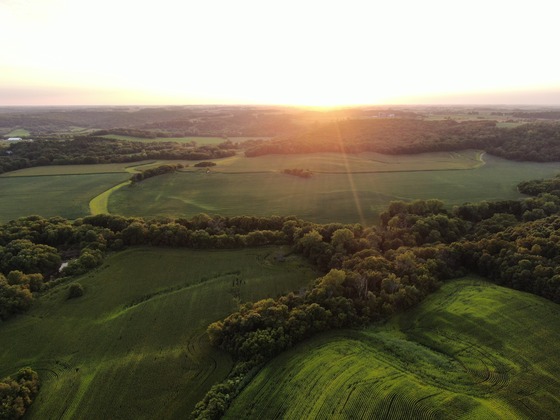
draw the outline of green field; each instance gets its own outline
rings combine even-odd
[[[29,313],[0,324],[0,377],[12,374],[20,367],[29,365],[39,373],[43,384],[27,418],[33,419],[168,418],[186,418],[211,385],[227,376],[232,364],[228,355],[209,346],[205,331],[208,324],[224,317],[236,308],[235,294],[239,293],[242,301],[251,301],[304,287],[315,277],[314,271],[298,257],[288,256],[280,263],[276,257],[285,254],[286,249],[278,247],[227,251],[197,251],[181,249],[141,248],[132,249],[110,256],[101,268],[78,279],[85,289],[84,297],[67,301],[68,284],[58,285],[39,299]],[[242,280],[241,286],[232,286],[236,277]]]
[[[17,129],[15,129],[4,135],[5,138],[12,137],[22,137],[22,138],[30,136],[31,133],[28,130],[21,128]]]
[[[85,216],[89,214],[89,203],[91,199],[113,186],[128,179],[131,174],[125,173],[106,173],[75,175],[63,175],[12,177],[0,177],[0,223],[28,215],[35,214],[46,217],[59,216],[67,218],[76,218]]]
[[[560,171],[559,163],[513,162],[472,151],[391,156],[371,153],[344,156],[330,153],[306,155],[276,155],[253,158],[246,158],[239,154],[228,158],[213,160],[218,164],[207,173],[205,169],[195,168],[193,161],[153,161],[92,165],[71,165],[36,167],[7,173],[0,176],[0,222],[31,214],[47,216],[60,215],[70,218],[80,217],[91,213],[109,212],[129,216],[190,216],[201,213],[232,215],[294,215],[317,222],[375,223],[379,214],[393,200],[405,200],[438,198],[451,206],[469,201],[515,199],[523,197],[516,191],[516,185],[523,180],[552,177]],[[189,166],[177,173],[150,178],[130,188],[125,186],[110,192],[111,188],[128,180],[131,172],[160,165],[165,163],[181,163]],[[309,180],[280,173],[287,168],[309,169],[315,173]]]
[[[279,173],[275,168],[298,167],[313,169],[313,165],[325,167],[344,166],[342,157],[327,159],[324,154],[314,156],[277,156],[278,162],[274,163],[274,157],[253,158],[249,159],[236,156],[225,159],[209,172],[181,172],[148,179],[131,188],[120,188],[109,197],[109,212],[129,216],[191,216],[202,212],[226,215],[286,215],[291,214],[320,223],[336,221],[350,223],[361,222],[370,224],[376,222],[378,215],[393,200],[442,199],[448,206],[484,200],[517,199],[523,196],[516,191],[516,185],[523,180],[551,177],[558,173],[560,165],[556,163],[515,162],[485,155],[486,164],[472,169],[460,169],[444,170],[440,154],[416,155],[416,162],[410,157],[387,157],[388,160],[411,159],[399,172],[359,173],[317,173],[309,180]],[[457,165],[476,165],[474,154],[458,159]],[[356,159],[353,168],[365,166],[364,159]],[[405,169],[413,166],[440,169],[436,170]],[[308,159],[308,164],[304,166],[301,159]],[[393,162],[389,166],[395,168],[397,164]],[[375,168],[380,168],[378,164],[370,164]],[[241,171],[245,167],[249,173]],[[440,165],[435,163],[440,158]]]
[[[392,319],[389,324],[360,331],[345,330],[325,334],[301,344],[273,360],[256,376],[236,399],[226,415],[229,419],[252,418],[279,418],[294,419],[317,418],[372,418],[395,419],[415,418],[514,419],[556,419],[560,417],[560,357],[557,349],[560,338],[560,306],[536,296],[504,288],[472,278],[449,283],[413,310]]]
[[[9,177],[47,176],[56,175],[75,175],[113,173],[126,172],[126,168],[133,164],[130,163],[111,163],[107,164],[85,165],[63,165],[41,166],[22,169],[5,173],[5,174],[0,175],[0,178]]]
[[[411,155],[386,155],[370,152],[355,154],[323,153],[287,155],[267,155],[254,158],[245,158],[239,155],[224,159],[215,161],[218,165],[213,171],[220,172],[280,172],[284,169],[291,168],[307,169],[317,173],[334,173],[361,172],[370,173],[445,170],[456,169],[470,169],[478,167],[484,163],[481,156],[484,152],[473,150],[467,150],[459,152],[439,152]]]

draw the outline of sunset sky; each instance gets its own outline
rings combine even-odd
[[[365,104],[431,103],[508,104],[560,104],[560,67],[558,18],[560,5],[557,1],[446,0],[402,1],[329,1],[161,0],[157,1],[107,0],[0,0],[0,105],[211,104],[242,103],[309,105],[327,106]]]

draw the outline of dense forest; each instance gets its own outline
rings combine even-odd
[[[197,147],[189,143],[163,142],[155,142],[143,143],[109,139],[98,137],[82,136],[67,140],[35,140],[31,142],[26,141],[10,144],[8,149],[0,153],[0,173],[36,166],[130,162],[152,159],[170,159],[203,160],[226,157],[234,155],[236,147],[233,143],[226,141],[218,145],[208,145]]]
[[[494,121],[468,121],[460,123],[452,120],[430,121],[411,119],[354,119],[330,123],[297,135],[285,136],[269,141],[254,142],[246,152],[246,156],[252,157],[270,154],[292,154],[322,152],[355,153],[368,151],[389,154],[411,154],[440,151],[452,151],[468,149],[482,149],[494,155],[512,160],[545,162],[560,160],[560,123],[539,123],[527,124],[512,128],[498,128]]]
[[[96,135],[109,134],[131,135],[147,138],[164,137],[201,136],[272,136],[297,130],[306,118],[305,112],[283,107],[237,106],[181,106],[159,107],[122,107],[100,107],[82,108],[76,107],[14,108],[0,109],[0,133],[7,133],[16,128],[25,128],[34,136],[50,135],[55,134],[60,136],[71,135],[77,128],[83,130],[96,130]]]
[[[93,136],[79,136],[68,139],[38,139],[33,141],[12,143],[0,152],[0,173],[35,166],[75,164],[89,164],[119,162],[131,162],[149,159],[173,159],[206,160],[231,156],[242,146],[247,157],[252,157],[270,154],[292,154],[322,152],[355,153],[369,151],[390,154],[413,154],[425,152],[482,149],[492,154],[509,159],[541,162],[560,160],[560,123],[541,123],[527,124],[512,128],[497,128],[494,121],[470,121],[459,123],[451,120],[427,121],[416,119],[347,119],[336,122],[321,124],[316,128],[295,134],[278,137],[272,140],[248,140],[240,146],[227,140],[217,146],[209,145],[198,147],[194,144],[159,141],[143,143],[110,139]]]
[[[262,246],[277,244],[291,245],[294,252],[303,255],[323,273],[308,290],[280,297],[242,305],[237,312],[209,326],[208,333],[213,344],[231,353],[237,362],[229,377],[222,384],[215,385],[195,410],[195,417],[217,418],[260,365],[273,356],[315,333],[335,328],[354,327],[385,319],[416,304],[445,281],[469,273],[477,273],[499,284],[540,295],[560,304],[560,195],[544,192],[526,200],[473,203],[448,209],[438,200],[393,202],[383,214],[378,227],[334,223],[317,224],[290,217],[229,217],[201,215],[188,219],[145,219],[106,215],[90,216],[72,221],[60,218],[25,217],[0,226],[0,318],[6,319],[29,309],[37,294],[100,265],[106,254],[134,245],[199,248],[232,248]],[[76,285],[77,297],[85,291]],[[69,262],[65,268],[59,269],[64,261]]]

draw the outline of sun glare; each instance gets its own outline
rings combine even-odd
[[[461,92],[488,92],[525,88],[538,84],[547,88],[560,85],[557,72],[558,60],[544,40],[556,39],[555,13],[541,13],[533,20],[526,8],[507,3],[508,19],[504,22],[502,5],[475,0],[472,6],[461,10],[462,19],[457,19],[456,7],[436,0],[420,3],[399,4],[370,2],[330,3],[285,1],[278,3],[243,0],[236,2],[201,2],[162,0],[157,6],[142,2],[100,0],[94,4],[65,0],[46,0],[30,7],[28,2],[0,2],[0,18],[4,25],[0,36],[3,52],[0,62],[0,98],[16,102],[16,87],[21,85],[24,97],[33,87],[59,94],[58,102],[111,103],[138,101],[145,103],[254,103],[325,107],[387,103],[402,103],[408,100]],[[500,36],[508,42],[494,42],[497,17],[501,22]],[[517,30],[520,19],[524,22],[523,31]]]

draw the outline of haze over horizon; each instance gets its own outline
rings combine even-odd
[[[555,54],[557,3],[549,0],[536,0],[529,5],[500,1],[486,2],[479,0],[458,3],[430,0],[421,3],[410,1],[396,3],[363,1],[334,2],[260,1],[212,1],[202,2],[165,0],[141,3],[128,0],[88,2],[73,0],[0,0],[0,16],[3,26],[0,36],[3,52],[0,58],[0,106],[37,105],[98,105],[263,104],[324,106],[412,104],[509,104],[560,105],[560,58]]]

